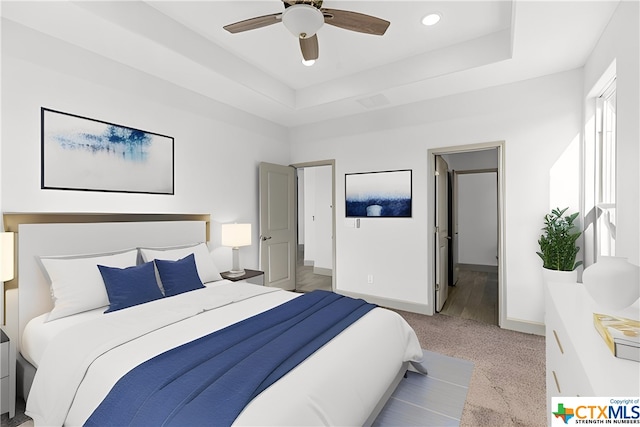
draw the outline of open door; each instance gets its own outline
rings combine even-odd
[[[450,198],[449,205],[452,209],[449,213],[450,223],[451,248],[449,252],[451,255],[450,265],[451,275],[451,285],[455,286],[457,284],[459,271],[459,241],[458,218],[458,173],[454,171],[455,172],[449,174],[451,180],[450,185],[451,190],[449,194]]]
[[[449,276],[449,264],[448,260],[449,254],[449,242],[450,238],[449,234],[448,225],[449,220],[448,213],[448,166],[445,160],[438,154],[435,158],[436,165],[435,190],[435,240],[436,244],[435,257],[435,300],[436,304],[435,308],[437,312],[441,311],[448,296]]]
[[[260,219],[260,268],[265,274],[264,286],[277,287],[287,290],[294,290],[296,281],[295,277],[296,267],[296,246],[295,167],[266,163],[259,164]]]

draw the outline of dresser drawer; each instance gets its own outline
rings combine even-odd
[[[578,375],[570,360],[565,353],[560,351],[554,336],[553,342],[549,344],[548,353],[552,354],[547,359],[547,374],[549,377],[547,383],[549,396],[574,396],[577,391],[575,380]]]
[[[571,339],[558,313],[554,308],[547,312],[545,318],[546,326],[546,339],[547,373],[550,377],[547,382],[549,396],[587,396],[593,393],[587,379],[588,375],[583,366]]]
[[[547,384],[549,396],[573,396],[584,395],[584,379],[585,375],[572,343],[571,338],[566,330],[555,305],[549,303],[545,314],[546,332],[546,350],[547,372]]]
[[[558,396],[582,396],[586,395],[584,392],[584,388],[580,380],[580,373],[565,364],[561,368],[551,370],[552,389],[548,391],[551,397]]]

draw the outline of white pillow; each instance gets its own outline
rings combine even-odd
[[[205,243],[198,243],[200,244],[186,246],[166,248],[139,248],[142,257],[145,263],[157,259],[175,261],[183,258],[193,253],[199,277],[203,283],[211,282],[223,279],[222,278]]]
[[[103,279],[97,266],[98,264],[113,267],[124,268],[136,265],[137,257],[137,249],[132,249],[124,251],[100,254],[53,257],[44,256],[39,258],[49,279],[54,306],[46,321],[49,321],[109,305],[109,301]]]

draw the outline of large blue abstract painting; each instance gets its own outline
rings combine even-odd
[[[389,171],[366,173],[345,174],[346,217],[412,217],[412,170],[399,170],[397,171]]]
[[[170,137],[67,113],[41,108],[41,188],[48,189],[81,190],[113,192],[126,192],[160,194],[174,194],[174,139]]]

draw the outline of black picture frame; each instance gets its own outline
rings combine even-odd
[[[175,182],[174,171],[174,138],[169,136],[73,114],[42,107],[41,112],[41,189],[157,194],[174,195]]]

